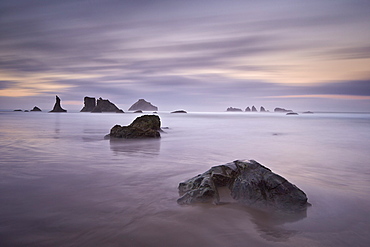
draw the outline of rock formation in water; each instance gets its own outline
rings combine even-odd
[[[281,112],[285,113],[288,112],[292,112],[292,110],[288,110],[283,108],[280,108],[278,107],[274,109],[274,112]]]
[[[245,110],[245,112],[250,112],[251,111],[250,107],[247,107]]]
[[[286,115],[300,115],[298,113],[294,112],[290,112],[286,113]]]
[[[284,210],[297,210],[304,209],[308,206],[307,197],[305,193],[297,187],[289,182],[284,178],[274,173],[269,169],[253,160],[238,160],[226,164],[213,167],[207,171],[179,184],[178,190],[181,197],[176,201],[181,205],[201,202],[204,203],[212,202],[218,204],[220,200],[217,188],[226,186],[230,189],[231,195],[235,200],[246,205],[261,208],[272,208]]]
[[[229,111],[236,112],[242,112],[242,109],[238,108],[230,107],[228,107],[226,111],[231,112]]]
[[[13,111],[18,112],[23,112],[23,110],[21,109],[16,109]]]
[[[142,115],[144,116],[137,117],[130,125],[126,126],[115,125],[110,131],[110,133],[105,137],[124,138],[128,139],[139,138],[160,138],[161,125],[160,118],[156,115]]]
[[[131,106],[128,110],[131,111],[135,111],[139,110],[144,111],[158,111],[158,107],[157,107],[153,105],[149,102],[148,102],[143,99],[139,99],[138,101]]]
[[[92,112],[96,106],[96,99],[93,97],[86,97],[88,96],[84,97],[84,107],[82,108],[80,112]]]
[[[266,112],[266,110],[262,105],[260,108],[260,112]]]
[[[43,111],[39,108],[40,107],[35,106],[34,107],[31,111],[34,112],[38,111],[39,112]]]
[[[252,106],[251,112],[252,111],[253,112],[257,112],[257,110],[255,106]]]
[[[67,112],[67,110],[66,110],[61,107],[61,101],[59,97],[57,95],[56,97],[56,101],[52,110],[48,112]]]
[[[95,106],[91,112],[95,113],[110,112],[123,113],[123,110],[120,109],[114,104],[108,100],[107,99],[105,100],[101,98],[100,97],[97,101],[97,105]]]
[[[173,111],[170,113],[188,113],[184,110],[175,110],[177,111]]]

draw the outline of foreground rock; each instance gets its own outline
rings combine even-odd
[[[138,101],[131,106],[128,110],[131,111],[137,111],[139,110],[144,111],[158,111],[158,107],[157,107],[153,105],[149,102],[148,102],[143,99],[139,99]]]
[[[61,101],[59,97],[57,95],[56,97],[56,101],[52,110],[48,112],[67,112],[67,110],[66,110],[61,107]]]
[[[130,125],[126,126],[115,125],[110,131],[110,133],[105,137],[122,138],[130,139],[135,138],[160,138],[161,125],[160,118],[156,115],[144,115],[135,119]]]
[[[271,208],[285,210],[299,210],[304,209],[308,206],[307,197],[305,193],[282,177],[274,173],[269,169],[265,167],[253,160],[238,160],[226,164],[213,167],[207,171],[188,180],[179,184],[178,190],[181,197],[176,201],[181,205],[201,202],[206,203],[212,202],[218,205],[220,199],[217,188],[227,186],[230,190],[232,198],[246,205],[261,208]]]
[[[101,98],[100,97],[97,101],[97,104],[91,112],[96,113],[108,112],[123,113],[123,110],[118,108],[118,107],[107,99],[106,100]]]
[[[82,108],[80,112],[92,112],[96,106],[96,99],[93,97],[86,97],[88,96],[84,97],[84,107]]]

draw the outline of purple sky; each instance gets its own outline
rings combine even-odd
[[[207,1],[125,0],[47,0],[0,0],[0,109],[31,109],[36,105],[45,111],[52,110],[56,93],[62,100],[62,107],[68,110],[81,110],[84,96],[108,99],[125,111],[141,97],[165,111],[184,109],[191,111],[224,111],[230,106],[244,109],[253,105],[271,110],[277,106],[300,111],[370,111],[370,1],[313,0],[309,1],[268,0],[252,1],[247,0],[233,1],[211,0]]]

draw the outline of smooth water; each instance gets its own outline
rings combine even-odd
[[[270,113],[197,113],[179,114],[159,113],[165,132],[159,140],[107,140],[103,138],[115,124],[129,125],[139,114],[43,113],[1,112],[0,119],[0,246],[337,246],[370,246],[370,114],[312,114],[293,116]],[[312,206],[300,215],[286,215],[264,212],[244,206],[224,198],[229,203],[214,205],[179,206],[176,202],[178,195],[178,183],[205,171],[212,166],[224,164],[237,159],[253,159],[268,167],[305,191]]]

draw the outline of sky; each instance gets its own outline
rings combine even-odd
[[[183,109],[190,111],[225,111],[227,107],[247,108],[253,105],[258,108],[262,106],[271,111],[277,106],[298,111],[345,111],[370,112],[370,0],[313,0],[307,1],[293,0],[234,0],[189,0],[185,1],[163,0],[0,0],[0,109],[31,109],[36,105],[44,111],[52,110],[57,94],[61,99],[63,108],[74,111],[81,110],[84,96],[108,99],[124,111],[142,97],[164,111]]]

